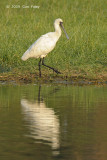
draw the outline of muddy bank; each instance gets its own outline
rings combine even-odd
[[[32,83],[42,83],[46,84],[44,83],[62,84],[66,84],[83,85],[107,85],[107,79],[106,77],[90,78],[84,76],[76,75],[69,76],[55,75],[43,75],[41,76],[43,77],[39,78],[38,74],[18,74],[8,73],[10,74],[5,73],[5,74],[0,75],[0,83],[10,83],[14,82],[19,84],[20,83],[27,83],[25,84]]]

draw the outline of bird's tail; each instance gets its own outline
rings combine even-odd
[[[23,55],[21,58],[24,62],[25,61],[29,58],[29,48]]]

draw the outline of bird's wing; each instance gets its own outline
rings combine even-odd
[[[28,49],[32,57],[38,57],[42,55],[46,55],[48,53],[52,50],[54,49],[52,48],[54,48],[56,43],[54,41],[50,35],[50,33],[47,34],[43,35],[38,39],[38,40],[34,42],[30,48]]]
[[[56,43],[54,41],[50,35],[51,34],[46,34],[42,36],[34,43],[34,45],[32,49],[34,50],[36,56],[37,55],[44,55],[48,53],[54,48]]]
[[[46,34],[41,36],[39,39],[34,42],[24,54],[22,57],[22,60],[27,60],[29,58],[33,57],[35,58],[44,57],[51,51],[52,51],[56,44],[56,40],[55,42],[54,39],[53,34],[54,36],[53,32],[50,32]]]

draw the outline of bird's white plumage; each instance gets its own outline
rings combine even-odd
[[[25,61],[26,60],[29,58],[42,58],[46,56],[47,54],[53,50],[56,44],[56,43],[61,35],[60,22],[63,22],[62,19],[58,18],[59,19],[56,19],[54,23],[55,31],[56,32],[50,32],[46,34],[41,36],[38,40],[35,41],[23,55],[21,59]]]

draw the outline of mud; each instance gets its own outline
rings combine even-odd
[[[63,84],[68,85],[66,84],[79,85],[107,85],[107,79],[105,78],[93,78],[93,79],[82,76],[72,76],[66,77],[68,76],[51,75],[43,75],[40,79],[38,75],[32,74],[23,75],[21,74],[5,74],[0,76],[0,84],[12,83],[17,84],[21,84],[26,83],[24,84],[34,83],[38,84],[41,83],[45,84],[49,83],[54,84]]]

